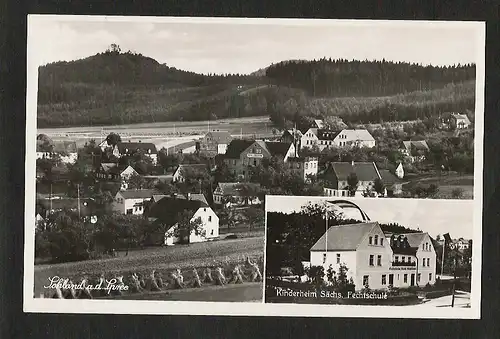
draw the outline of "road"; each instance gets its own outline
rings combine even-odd
[[[263,288],[262,283],[246,283],[242,284],[233,284],[222,286],[209,286],[198,288],[192,288],[180,290],[173,290],[140,294],[126,295],[113,299],[132,300],[165,300],[188,301],[208,301],[231,302],[261,302],[263,297]]]
[[[449,296],[445,296],[429,300],[417,305],[407,306],[410,307],[447,307],[451,307],[452,299],[452,295],[447,295]],[[470,307],[470,293],[462,291],[456,291],[454,307],[457,308],[463,308]]]

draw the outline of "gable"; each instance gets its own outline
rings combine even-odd
[[[376,226],[380,229],[377,222],[369,222],[367,223],[363,223],[331,226],[311,248],[311,251],[352,251],[356,250],[368,233]]]
[[[259,140],[255,141],[240,154],[244,156],[251,158],[262,158],[266,157],[267,158],[271,156],[271,154],[267,148],[265,143],[262,141]]]

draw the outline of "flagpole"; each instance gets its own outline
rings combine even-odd
[[[443,241],[442,258],[441,276],[441,280],[442,279],[444,272],[444,255],[446,244],[446,240],[444,237]]]
[[[327,251],[328,231],[328,212],[329,211],[325,210],[325,238],[326,236],[325,243],[325,264],[326,262],[327,255]]]

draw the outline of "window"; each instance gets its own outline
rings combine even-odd
[[[210,235],[214,235],[214,230],[212,228]]]
[[[369,277],[368,275],[364,275],[363,278],[363,286],[369,285]]]
[[[407,283],[408,274],[404,274],[403,281],[405,283]]]
[[[420,282],[421,278],[421,273],[418,273],[417,276],[417,282]]]
[[[204,212],[206,212],[206,208],[204,208]]]
[[[375,235],[374,240],[374,244],[377,245],[378,245],[378,235]]]
[[[422,250],[425,250],[425,244],[422,244]]]
[[[395,256],[395,262],[397,263],[399,260],[399,256]]]
[[[430,258],[427,258],[427,267],[431,266],[430,265]]]
[[[209,216],[208,219],[209,222],[213,221],[212,220],[212,216]],[[213,232],[213,231],[212,230],[212,232]]]
[[[380,238],[380,245],[383,246],[383,243],[384,239],[382,238]]]
[[[369,240],[369,245],[373,244],[372,243],[372,238],[370,235]]]
[[[337,264],[340,264],[340,254],[337,254],[337,256],[336,254]]]
[[[381,257],[383,256],[379,255],[377,257],[377,266],[382,266],[381,263]]]
[[[425,266],[426,262],[426,260],[424,257],[422,260],[422,266],[425,267],[426,265]]]
[[[327,254],[325,252],[323,255],[323,264],[326,263]]]
[[[370,255],[369,260],[369,266],[374,266],[374,255]]]
[[[382,285],[386,285],[386,275],[384,275],[386,274],[382,275]]]
[[[402,263],[404,263],[406,259],[406,257],[404,256],[402,256]]]
[[[429,281],[433,280],[432,279],[432,273],[429,273]]]
[[[305,163],[305,169],[308,169],[308,163]]]

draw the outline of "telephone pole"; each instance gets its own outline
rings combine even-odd
[[[457,262],[456,264],[457,259],[455,255],[454,260],[454,273],[453,282],[452,297],[452,301],[451,306],[453,309],[454,305],[455,299],[456,279],[456,270]]]
[[[78,212],[78,216],[79,220],[81,219],[81,215],[80,200],[80,191],[79,187],[80,185],[78,182],[77,187],[77,198]]]

